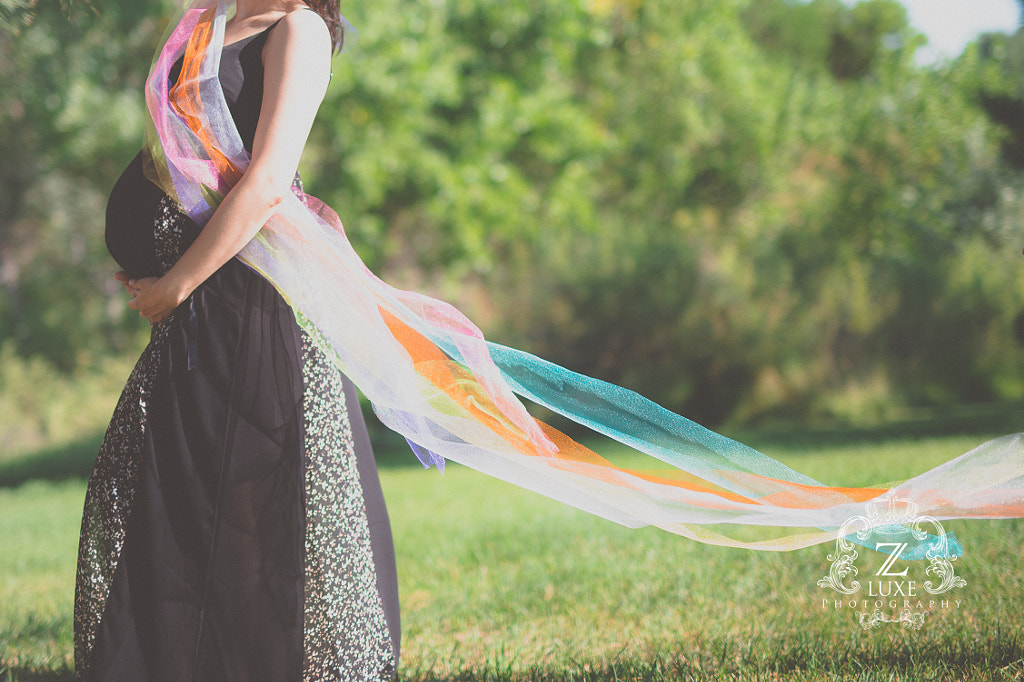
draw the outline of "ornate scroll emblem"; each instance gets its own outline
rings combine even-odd
[[[836,539],[835,551],[827,556],[830,566],[828,573],[816,582],[818,586],[849,596],[857,594],[857,598],[834,600],[822,599],[822,608],[841,608],[864,609],[856,612],[859,624],[865,629],[872,629],[886,623],[897,623],[908,629],[921,629],[926,614],[938,608],[949,608],[953,602],[959,608],[961,600],[931,598],[966,586],[966,580],[955,574],[953,563],[958,557],[959,545],[952,544],[941,523],[935,517],[919,514],[917,505],[906,499],[888,494],[866,505],[866,514],[850,518],[842,526]],[[854,578],[861,572],[856,563],[859,556],[855,543],[889,555],[867,583],[866,594],[860,594],[864,585]],[[939,579],[921,582],[913,578],[909,561],[914,559],[925,559],[929,562],[924,574]]]

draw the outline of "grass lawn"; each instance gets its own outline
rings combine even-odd
[[[815,584],[829,569],[830,544],[789,553],[766,553],[707,546],[652,529],[629,530],[453,465],[443,477],[387,456],[380,471],[392,518],[399,564],[403,635],[400,680],[836,680],[1024,680],[1024,521],[948,522],[966,552],[954,565],[968,585],[945,595],[951,604],[933,608],[918,631],[887,623],[869,631],[858,626],[854,608],[833,606],[836,593]],[[71,679],[71,614],[75,556],[84,482],[34,481],[0,489],[0,682]],[[981,444],[982,436],[908,437],[888,434],[882,439],[763,444],[766,451],[797,469],[831,484],[870,485],[906,478]],[[874,574],[874,565],[861,572],[862,583]],[[925,579],[921,562],[909,565]]]

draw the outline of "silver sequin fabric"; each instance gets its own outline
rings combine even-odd
[[[306,586],[304,648],[304,681],[367,681],[388,679],[394,674],[395,664],[376,575],[366,511],[340,374],[311,337],[303,331],[303,349],[306,470]]]
[[[185,227],[190,219],[180,211],[175,201],[166,195],[158,203],[154,227],[154,244],[156,258],[162,272],[167,273],[182,254],[182,249]]]
[[[100,449],[87,489],[80,539],[74,610],[76,668],[82,675],[92,668],[92,659],[97,632],[124,542],[126,526],[131,512],[146,426],[148,405],[155,376],[160,363],[169,325],[165,323],[155,328],[151,341],[141,356],[129,378],[118,402]]]
[[[80,539],[74,610],[76,668],[81,676],[91,670],[96,636],[124,542],[126,525],[131,512],[147,421],[148,404],[156,374],[164,353],[168,332],[174,322],[173,316],[153,329],[150,343],[140,357],[123,390],[102,443],[87,489]],[[185,224],[188,218],[178,210],[174,201],[166,196],[159,202],[154,222],[155,253],[162,271],[166,272],[181,255]]]

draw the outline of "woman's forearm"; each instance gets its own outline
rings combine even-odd
[[[239,253],[273,215],[286,197],[314,118],[330,78],[331,36],[322,19],[313,12],[294,11],[287,14],[270,33],[264,48],[264,88],[259,119],[252,145],[252,159],[244,175],[224,199],[195,241],[163,277],[132,280],[125,284],[134,297],[128,306],[153,323],[160,322],[216,271]]]
[[[134,294],[128,306],[153,323],[160,322],[173,312],[199,286],[240,251],[272,216],[285,195],[288,183],[262,174],[252,174],[251,169],[229,192],[196,239],[168,272],[160,278],[148,278],[126,282],[127,289]]]
[[[185,300],[194,290],[239,252],[271,217],[282,200],[284,195],[267,180],[258,180],[248,175],[244,175],[237,185],[229,192],[199,235],[177,262],[161,279],[164,286],[175,295],[178,303]]]

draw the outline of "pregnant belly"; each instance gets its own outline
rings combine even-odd
[[[118,179],[108,199],[106,212],[105,240],[109,252],[119,266],[133,278],[159,276],[165,273],[179,256],[184,247],[194,239],[200,229],[192,221],[178,213],[165,193],[145,177],[141,152],[132,161]]]

